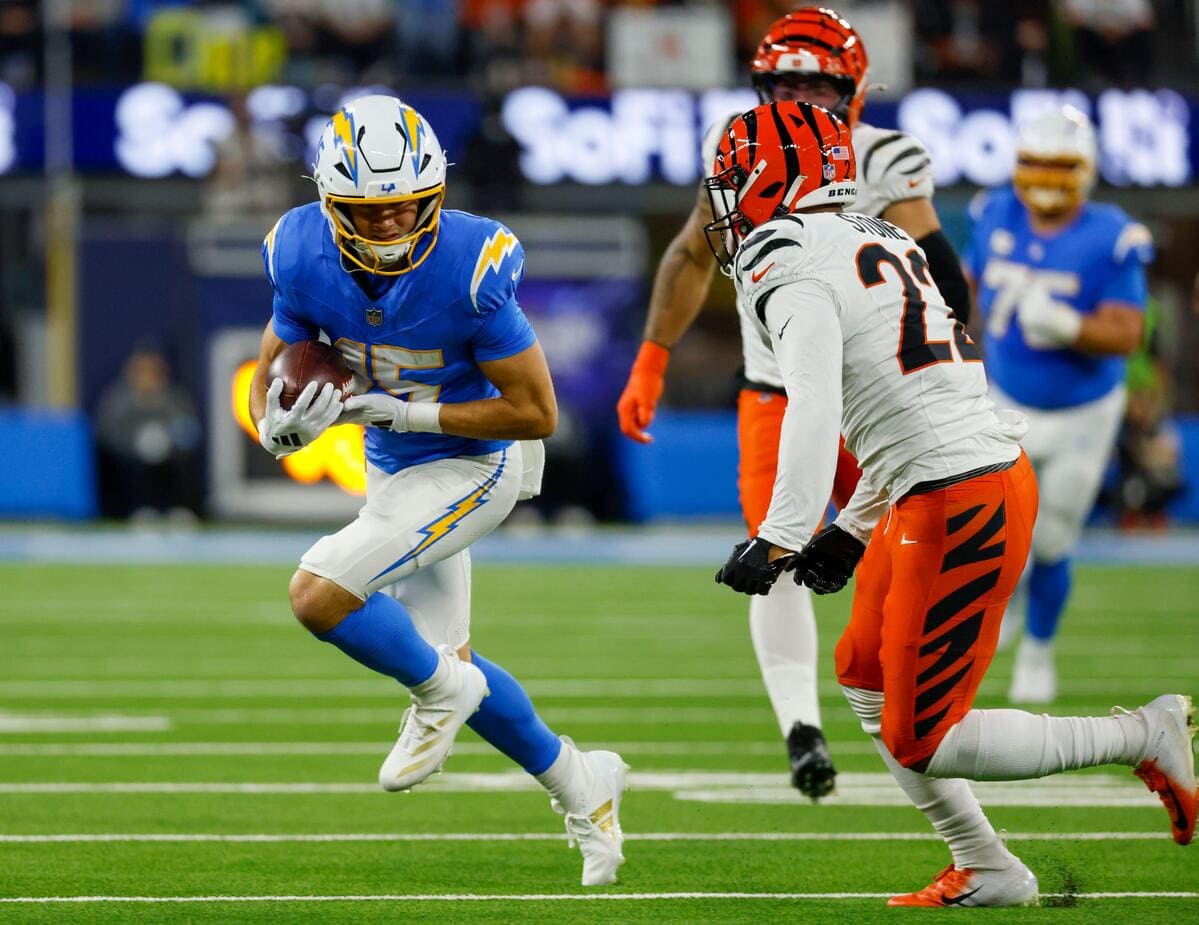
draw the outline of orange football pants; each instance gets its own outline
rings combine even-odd
[[[977,477],[924,494],[910,494],[894,505],[875,529],[857,572],[851,619],[836,648],[836,669],[841,685],[883,692],[882,737],[892,755],[904,766],[922,772],[947,731],[970,710],[979,685],[995,651],[1002,616],[1028,558],[1038,499],[1037,482],[1024,452],[1010,469]]]
[[[744,389],[739,393],[738,412],[739,474],[738,485],[740,500],[749,536],[755,536],[768,511],[776,477],[782,422],[787,404],[786,397],[776,393]],[[853,493],[861,474],[855,459],[845,448],[841,440],[832,496],[834,505],[842,509]]]

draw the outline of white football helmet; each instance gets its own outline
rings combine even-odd
[[[415,268],[426,258],[436,242],[447,166],[446,157],[430,124],[414,109],[393,96],[369,95],[347,102],[327,123],[320,141],[313,170],[323,213],[339,250],[353,265],[379,275],[399,275]],[[416,223],[408,233],[390,241],[371,240],[357,232],[346,205],[404,202],[413,200],[419,201]]]
[[[1098,154],[1095,132],[1089,117],[1070,104],[1045,109],[1019,126],[1017,142],[1017,161],[1013,177],[1014,186],[1018,196],[1028,209],[1050,219],[1068,213],[1086,201],[1096,182]]]

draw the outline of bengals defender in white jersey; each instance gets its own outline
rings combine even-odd
[[[883,217],[904,229],[923,246],[932,276],[961,320],[966,321],[970,296],[956,256],[942,232],[931,198],[934,191],[929,156],[918,140],[904,133],[879,129],[858,121],[868,88],[868,57],[860,36],[838,13],[811,5],[782,17],[767,30],[752,61],[753,82],[761,100],[797,100],[825,106],[850,123],[861,164],[855,211]],[[806,588],[781,585],[770,597],[754,598],[749,615],[751,634],[765,685],[789,751],[793,785],[814,799],[832,792],[835,774],[822,734],[816,679],[816,629],[811,600]],[[645,443],[661,392],[671,349],[690,327],[706,297],[715,263],[704,241],[704,226],[713,219],[702,188],[687,222],[668,247],[656,274],[642,346],[618,405],[621,428],[627,437]],[[744,375],[738,402],[739,495],[749,536],[754,536],[767,510],[774,481],[780,426],[787,403],[775,360],[742,323]],[[832,497],[839,508],[853,492],[859,473],[852,455],[841,453]],[[704,169],[711,165],[717,145],[736,113],[712,126],[702,146]]]
[[[1052,717],[1011,710],[973,710],[972,701],[995,650],[1002,615],[1027,559],[1037,508],[1037,479],[1018,442],[1027,424],[1017,412],[995,413],[977,350],[927,274],[927,256],[906,233],[885,221],[841,210],[854,195],[855,159],[848,128],[830,112],[808,104],[776,101],[735,119],[722,140],[707,185],[715,218],[706,231],[717,261],[735,277],[741,311],[777,361],[788,398],[772,501],[757,536],[737,546],[716,579],[748,594],[766,594],[786,570],[819,594],[841,590],[861,562],[849,624],[837,648],[837,674],[846,696],[901,786],[946,840],[954,859],[928,888],[892,898],[889,904],[911,906],[1008,906],[1037,902],[1037,877],[1001,843],[964,780],[1016,780],[1109,763],[1129,765],[1163,799],[1177,843],[1191,841],[1199,799],[1191,743],[1194,713],[1190,696],[1166,694],[1134,712],[1116,711],[1109,717]],[[839,432],[864,471],[853,497],[834,523],[817,533],[835,469]]]

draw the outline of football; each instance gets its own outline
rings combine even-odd
[[[276,378],[284,380],[284,387],[280,397],[280,405],[289,410],[309,382],[318,382],[318,394],[326,383],[331,383],[343,392],[343,399],[348,395],[352,380],[352,372],[339,351],[330,345],[320,341],[310,340],[292,343],[274,358],[268,370],[267,385]]]

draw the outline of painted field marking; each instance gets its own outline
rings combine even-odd
[[[1034,781],[976,783],[974,789],[983,804],[1009,806],[1099,806],[1156,807],[1157,799],[1132,778],[1101,774],[1059,775]],[[382,794],[375,782],[234,782],[128,781],[124,782],[0,782],[0,793],[35,795],[88,794]],[[668,791],[678,800],[717,803],[809,805],[808,800],[788,785],[783,774],[721,771],[633,771],[629,776],[630,785],[643,791]],[[838,776],[836,794],[824,799],[826,805],[909,806],[908,799],[888,773],[844,773]],[[537,782],[519,770],[489,773],[446,773],[430,779],[422,788],[429,793],[538,791]]]
[[[172,729],[170,717],[158,715],[135,715],[97,714],[73,716],[60,715],[0,712],[0,733],[43,733],[165,731]]]
[[[0,744],[0,756],[19,757],[77,757],[178,756],[193,755],[216,756],[341,755],[383,755],[393,742],[383,740],[346,742],[204,742],[22,743]],[[629,754],[675,756],[696,756],[765,755],[783,757],[785,745],[780,740],[768,742],[689,742],[685,741],[609,742],[578,742],[581,749],[601,748]],[[836,754],[875,755],[877,750],[870,741],[832,742],[831,747]],[[494,747],[482,742],[462,742],[454,745],[454,755],[496,755]]]
[[[0,680],[0,699],[89,700],[100,698],[165,698],[171,700],[230,700],[277,697],[331,698],[338,697],[399,701],[395,684],[373,680],[316,678],[308,679],[152,679]],[[659,698],[766,699],[766,692],[758,678],[723,678],[702,680],[681,678],[565,679],[546,678],[521,681],[532,696],[545,699],[580,699],[591,698],[655,700]],[[1107,679],[1067,679],[1062,683],[1065,694],[1110,694],[1112,682]],[[1145,684],[1155,690],[1188,687],[1194,678],[1186,674],[1167,676],[1157,669]],[[821,695],[837,700],[842,696],[838,684],[827,682],[820,685]]]
[[[12,697],[54,699],[109,697],[163,697],[171,699],[251,698],[258,697],[374,697],[398,701],[403,698],[393,681],[318,678],[314,679],[161,679],[149,680],[107,679],[0,681],[0,698]],[[531,696],[568,698],[733,697],[766,697],[765,688],[757,678],[700,680],[687,678],[605,679],[547,679],[522,680]]]
[[[0,835],[0,844],[171,843],[291,843],[520,842],[567,841],[565,833],[289,833],[267,834],[169,833],[101,833]],[[934,833],[892,832],[856,832],[834,833],[796,832],[791,833],[769,832],[676,832],[672,833],[626,833],[625,840],[652,842],[940,842],[940,837]],[[1148,841],[1169,840],[1169,832],[1149,832],[1004,833],[1005,841]]]
[[[892,892],[771,893],[730,892],[599,893],[569,894],[394,894],[239,896],[225,895],[203,896],[78,896],[0,897],[0,903],[17,904],[90,903],[242,903],[387,902],[497,902],[589,901],[594,902],[683,900],[866,900],[885,899],[903,891],[898,889]],[[1199,891],[1163,891],[1159,892],[1101,892],[1068,894],[1070,898],[1091,900],[1114,899],[1157,899],[1166,898],[1199,899]],[[1042,894],[1042,898],[1056,898],[1064,894]]]

